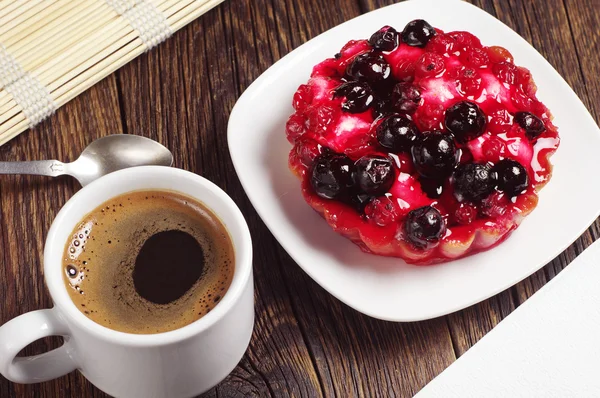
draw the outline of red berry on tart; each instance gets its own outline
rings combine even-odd
[[[294,146],[289,155],[289,167],[301,181],[303,195],[308,204],[321,214],[333,229],[353,241],[365,252],[404,258],[408,263],[429,264],[451,260],[493,247],[503,241],[537,205],[539,191],[551,177],[550,157],[558,148],[559,138],[549,110],[536,98],[536,87],[529,70],[515,65],[510,51],[498,46],[485,47],[473,34],[458,31],[445,33],[423,20],[410,21],[401,32],[385,25],[367,40],[351,40],[335,56],[316,65],[308,82],[299,87],[293,98],[294,113],[286,124],[287,138]]]

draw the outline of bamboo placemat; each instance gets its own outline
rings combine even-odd
[[[162,42],[179,29],[217,5],[224,0],[0,0],[0,145],[50,116],[55,110],[131,60]]]

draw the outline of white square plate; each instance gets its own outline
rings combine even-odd
[[[301,46],[280,60],[257,79],[241,97],[232,111],[228,128],[228,140],[231,156],[242,185],[261,218],[287,252],[313,279],[340,300],[359,311],[376,318],[395,321],[413,321],[427,319],[453,312],[483,300],[511,286],[539,269],[571,244],[600,215],[600,187],[597,176],[600,166],[600,131],[585,107],[564,80],[538,52],[512,30],[479,8],[458,0],[412,0],[376,10],[335,27]],[[554,114],[562,142],[552,161],[555,165],[553,178],[541,192],[539,204],[507,241],[488,251],[448,263],[422,267],[407,265],[403,260],[366,254],[351,242],[333,232],[324,220],[305,203],[301,195],[300,183],[288,169],[287,162],[290,146],[285,137],[285,122],[293,110],[290,102],[297,87],[308,80],[313,65],[335,53],[350,39],[367,38],[384,24],[401,30],[407,22],[419,17],[446,31],[467,30],[478,36],[485,45],[502,45],[512,52],[516,64],[530,68],[539,88],[538,96]]]

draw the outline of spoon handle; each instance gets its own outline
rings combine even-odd
[[[56,160],[45,160],[41,161],[8,162],[0,162],[0,174],[22,174],[41,175],[54,177],[65,174],[65,164]]]

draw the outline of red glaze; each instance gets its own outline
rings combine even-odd
[[[307,84],[300,86],[293,99],[295,113],[290,117],[286,129],[288,139],[294,146],[289,157],[289,168],[301,179],[303,196],[309,205],[322,215],[335,231],[349,238],[365,252],[403,258],[408,262],[422,265],[442,262],[491,248],[504,240],[537,205],[537,192],[550,180],[552,168],[549,159],[559,146],[559,137],[550,112],[536,97],[536,87],[528,69],[513,64],[513,58],[508,50],[497,46],[485,47],[469,32],[444,32],[437,30],[425,48],[411,47],[401,42],[395,50],[382,53],[391,66],[395,81],[410,81],[421,90],[421,100],[411,117],[421,132],[436,129],[444,130],[444,111],[457,102],[465,100],[476,102],[487,117],[486,132],[479,137],[461,146],[461,162],[495,163],[504,158],[514,159],[527,168],[530,184],[526,192],[510,200],[500,192],[495,192],[480,204],[458,203],[454,197],[450,181],[446,181],[441,197],[433,200],[423,192],[409,155],[390,153],[378,144],[374,133],[381,119],[375,119],[371,109],[359,114],[346,113],[341,110],[342,97],[333,97],[333,90],[343,83],[346,67],[358,55],[372,50],[367,40],[349,41],[337,55],[316,65]],[[388,193],[367,205],[362,213],[340,201],[323,199],[315,194],[310,183],[311,163],[324,146],[355,160],[366,154],[388,154],[395,162],[397,179]],[[404,238],[403,220],[408,212],[424,205],[431,205],[440,211],[447,224],[447,232],[437,245],[424,249],[416,247]],[[538,137],[531,141],[520,126],[512,121],[517,111],[529,111],[543,120],[546,130]]]

